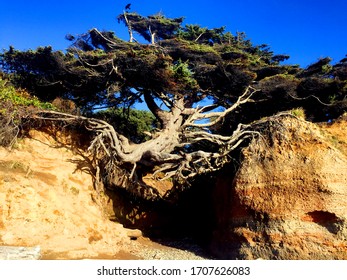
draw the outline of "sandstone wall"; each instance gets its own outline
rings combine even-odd
[[[225,169],[217,181],[214,195],[215,199],[217,225],[213,235],[212,250],[219,258],[234,259],[347,259],[347,157],[345,152],[347,143],[347,126],[345,121],[341,121],[331,126],[322,127],[295,118],[282,118],[279,123],[270,124],[262,133],[265,137],[254,141],[242,151],[241,164],[235,177],[230,176],[231,167]]]

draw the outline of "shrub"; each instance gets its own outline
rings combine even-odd
[[[38,98],[30,96],[25,90],[16,89],[5,80],[0,77],[0,146],[12,146],[15,142],[20,131],[20,127],[23,119],[27,116],[31,114],[38,109],[54,109],[53,104],[41,102]]]
[[[51,103],[45,102],[41,102],[37,97],[33,97],[28,93],[24,90],[20,89],[16,89],[11,85],[7,81],[0,78],[0,101],[1,103],[6,102],[11,102],[15,107],[22,106],[31,106],[43,109],[54,109],[53,105]]]
[[[292,109],[291,112],[293,115],[299,118],[305,119],[306,117],[305,112],[303,108],[294,108],[296,109]]]

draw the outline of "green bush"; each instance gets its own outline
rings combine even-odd
[[[5,102],[11,102],[15,107],[22,106],[33,106],[42,109],[54,109],[52,104],[47,102],[41,102],[37,97],[33,97],[29,95],[26,91],[22,90],[15,89],[13,86],[9,85],[7,81],[0,78],[0,102],[1,104]]]
[[[301,108],[295,108],[291,110],[291,113],[295,116],[299,118],[306,119],[306,117],[304,109],[300,107]]]
[[[20,127],[23,119],[34,111],[38,109],[54,109],[53,104],[41,102],[38,98],[30,96],[25,90],[16,89],[16,88],[9,84],[9,82],[5,80],[0,77],[0,146],[12,146],[16,141],[18,135],[20,131]]]

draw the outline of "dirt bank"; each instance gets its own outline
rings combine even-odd
[[[35,131],[30,131],[30,138],[21,139],[12,150],[0,148],[0,245],[15,246],[40,246],[43,259],[78,259],[85,258],[122,259],[195,259],[202,258],[193,253],[158,244],[141,235],[141,231],[124,228],[121,224],[109,220],[103,213],[95,201],[96,196],[91,175],[87,173],[81,164],[84,162],[82,157],[73,153],[68,149],[60,145],[46,133]]]
[[[269,122],[262,131],[263,137],[254,140],[242,150],[238,165],[227,166],[217,177],[217,182],[201,181],[186,198],[185,206],[179,209],[177,216],[169,220],[159,208],[143,212],[134,204],[134,212],[124,212],[127,208],[117,204],[117,200],[112,201],[110,211],[124,211],[118,216],[127,217],[131,226],[136,227],[136,222],[147,228],[153,225],[143,224],[156,221],[160,229],[164,216],[165,228],[173,221],[173,226],[180,231],[195,227],[197,236],[209,236],[211,244],[210,248],[216,258],[227,259],[347,259],[347,122],[343,118],[331,124],[314,124],[290,117],[276,122]],[[93,184],[93,177],[85,166],[85,159],[57,142],[46,133],[31,130],[28,137],[20,140],[12,150],[0,148],[0,245],[17,246],[40,246],[43,259],[98,259],[201,259],[212,258],[191,239],[187,239],[182,236],[169,240],[159,239],[155,242],[144,236],[139,230],[126,228],[121,224],[110,220],[110,213],[101,208]]]

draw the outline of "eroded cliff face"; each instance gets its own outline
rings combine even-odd
[[[0,147],[0,246],[40,246],[42,258],[47,259],[113,258],[134,258],[135,256],[123,256],[121,252],[133,250],[133,244],[130,239],[132,232],[120,224],[109,221],[95,202],[96,193],[93,187],[93,177],[87,172],[81,172],[85,166],[78,166],[85,162],[83,158],[57,142],[48,134],[36,131],[30,131],[30,137],[20,140],[16,148],[10,150]]]
[[[232,167],[225,168],[217,181],[215,191],[217,226],[213,237],[212,252],[220,258],[236,259],[347,259],[347,122],[342,119],[331,125],[316,125],[303,120],[290,117],[283,117],[277,122],[269,122],[267,127],[262,133],[265,137],[252,141],[248,147],[243,150],[240,166],[234,178],[230,175]]]
[[[126,196],[103,196],[103,201],[95,192],[92,175],[80,171],[85,161],[81,156],[60,145],[46,133],[34,131],[21,141],[16,149],[10,151],[0,147],[0,245],[23,246],[41,246],[43,258],[137,258],[143,248],[143,241],[150,242],[145,238],[133,235],[139,231],[130,230],[108,219],[116,220],[133,229],[137,228],[160,237],[168,232],[174,236],[192,236],[202,242],[208,241],[213,227],[211,249],[216,259],[347,259],[347,120],[342,119],[330,125],[317,125],[292,117],[286,116],[267,120],[259,131],[263,137],[255,139],[243,149],[236,170],[233,165],[225,167],[221,173],[216,175],[217,182],[211,177],[202,178],[171,204],[147,202],[138,199],[128,200]],[[147,177],[145,182],[163,192],[172,187],[168,184],[159,183]],[[122,252],[128,252],[125,257]]]

